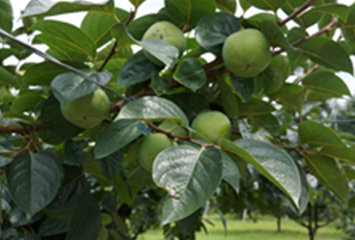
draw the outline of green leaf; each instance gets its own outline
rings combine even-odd
[[[0,83],[3,82],[1,83],[9,84],[17,88],[19,88],[21,87],[20,83],[16,78],[16,77],[11,74],[11,73],[1,66],[0,67],[0,74],[1,78],[0,79]]]
[[[355,164],[355,150],[354,148],[344,147],[325,146],[320,150],[319,154],[329,157],[334,158],[347,162],[354,164]]]
[[[171,147],[162,151],[155,159],[153,165],[153,179],[157,186],[167,189],[168,195],[163,204],[162,225],[185,218],[194,212],[199,208],[204,205],[207,200],[213,195],[221,180],[222,176],[222,164],[221,156],[218,150],[214,148],[200,149],[184,145]]]
[[[284,109],[289,110],[295,112],[295,111],[300,112],[302,111],[302,108],[304,101],[303,87],[295,84],[284,83],[278,91],[268,96],[272,99],[276,99],[278,103],[282,104],[284,108]]]
[[[123,66],[120,72],[118,79],[118,86],[123,86],[127,87],[135,84],[143,82],[147,80],[152,76],[154,72],[159,71],[160,71],[161,68],[152,63],[145,55],[143,51],[139,51],[127,60]]]
[[[341,78],[337,77],[334,73],[320,70],[308,75],[302,80],[302,84],[311,89],[324,92],[327,93],[332,94],[332,95],[341,97],[342,95],[346,95],[351,96],[351,94],[347,86]]]
[[[55,235],[64,233],[67,231],[69,224],[69,220],[65,220],[59,219],[49,216],[47,216],[41,224],[38,230],[38,235],[42,237],[52,236]]]
[[[286,2],[283,0],[244,0],[253,6],[257,8],[259,8],[265,10],[271,10],[275,12]]]
[[[193,91],[195,91],[202,87],[205,83],[207,79],[206,75],[200,61],[196,58],[187,57],[189,58],[184,58],[179,64],[176,69],[173,76],[175,80],[176,80],[180,83]]]
[[[13,55],[17,52],[16,49],[8,48],[3,48],[1,49],[0,50],[0,63],[4,60],[12,55]]]
[[[169,67],[174,65],[173,64],[175,63],[179,56],[179,50],[173,45],[166,41],[157,39],[148,39],[150,40],[146,40],[139,42],[143,49],[150,54],[160,61],[165,65]]]
[[[305,41],[299,45],[300,50],[298,51],[303,53],[314,62],[319,64],[325,67],[333,69],[337,71],[344,71],[353,74],[353,66],[349,57],[346,51],[342,46],[328,38],[319,36],[315,36]]]
[[[6,157],[2,155],[0,155],[0,167],[4,167],[5,166],[13,161],[13,158]]]
[[[128,0],[134,5],[135,9],[136,9],[144,2],[147,0]]]
[[[67,13],[82,11],[87,11],[100,12],[113,15],[114,7],[114,1],[110,0],[104,0],[96,4],[83,1],[70,2],[58,1],[36,0],[31,0],[25,9],[21,17],[23,18],[29,16],[49,16]]]
[[[237,1],[235,0],[215,0],[218,8],[224,11],[231,12],[229,13],[235,14],[237,9]]]
[[[303,121],[299,126],[298,130],[301,143],[306,144],[310,144],[323,146],[342,147],[346,147],[345,143],[340,138],[333,129],[330,128],[325,126],[321,123],[319,123],[312,121]]]
[[[307,209],[309,201],[310,195],[310,187],[304,170],[296,161],[296,166],[298,167],[298,171],[300,175],[301,185],[301,193],[299,201],[299,214],[302,214]]]
[[[69,70],[67,69],[51,62],[46,61],[34,65],[29,68],[25,73],[23,77],[23,82],[27,85],[34,85],[49,86],[51,82],[55,77],[61,73],[67,72]],[[74,67],[81,69],[87,67],[83,64],[74,63]]]
[[[83,129],[78,127],[66,120],[62,114],[60,108],[60,104],[56,98],[52,95],[44,102],[43,106],[41,111],[40,120],[42,120],[43,124],[46,128],[47,129],[52,131],[59,137],[63,139],[67,139],[73,137],[77,135],[85,129]]]
[[[239,108],[239,115],[242,116],[254,116],[267,114],[271,112],[275,111],[274,107],[270,104],[261,100],[255,99],[253,99],[246,103],[240,103]]]
[[[247,1],[248,0],[239,0],[240,6],[243,8],[244,12],[248,10],[251,6]]]
[[[321,183],[332,191],[333,191],[335,195],[339,197],[343,204],[347,205],[349,197],[349,186],[344,170],[337,160],[324,156],[317,154],[315,155],[304,155],[307,161],[307,163],[313,175],[317,177],[317,178]]]
[[[278,56],[273,56],[271,60],[270,65],[276,66],[281,72],[282,70],[283,75],[283,79],[285,80],[291,75],[291,71],[290,64],[288,57],[283,55],[276,55]]]
[[[35,38],[46,44],[54,51],[65,55],[68,60],[81,62],[86,60],[89,55],[92,58],[94,58],[96,54],[96,45],[93,39],[89,35],[79,28],[71,24],[53,20],[44,20],[38,21],[31,27],[31,30],[37,30],[41,32],[41,34],[35,36],[37,37]]]
[[[277,24],[273,22],[268,20],[265,20],[261,22],[260,29],[263,34],[264,34],[271,46],[275,47],[279,47],[284,50],[288,49],[289,47],[289,43],[287,39],[283,33],[281,29]]]
[[[170,92],[170,82],[162,77],[161,76],[160,77],[158,72],[155,72],[152,76],[151,78],[152,86],[153,89],[156,94],[156,95],[160,96]]]
[[[220,92],[220,96],[223,108],[226,113],[228,117],[234,118],[238,116],[239,112],[239,103],[237,98],[234,94],[231,87],[226,83],[226,78],[222,76],[221,76],[217,78]]]
[[[89,190],[85,190],[81,195],[78,200],[77,206],[74,211],[72,219],[70,221],[68,231],[66,235],[66,240],[96,240],[99,233],[101,222],[101,214],[99,206],[97,202],[93,196],[91,196]]]
[[[69,139],[65,142],[64,149],[64,162],[69,165],[73,165],[82,164],[88,161],[88,157],[84,151],[84,149],[88,146],[88,142],[87,141],[82,139],[76,141]]]
[[[345,23],[341,25],[341,30],[343,35],[346,43],[354,54],[355,50],[355,4],[353,4],[350,6],[350,10],[349,15],[347,21],[345,21]]]
[[[31,219],[27,219],[26,217],[26,213],[20,208],[18,207],[14,207],[16,208],[13,208],[10,214],[10,218],[11,226],[14,227],[18,227],[32,224],[38,221],[43,218],[45,214],[41,211],[35,214]]]
[[[19,97],[15,99],[12,103],[10,107],[11,112],[21,113],[24,111],[33,110],[38,103],[43,100],[44,100],[44,97],[43,96],[38,94],[38,92],[36,93],[30,93]]]
[[[159,120],[168,120],[181,123],[184,126],[188,126],[189,122],[186,116],[182,110],[174,103],[169,100],[160,97],[150,96],[146,96],[141,98],[137,99],[126,104],[121,110],[117,116],[114,121],[121,119],[142,119],[150,121]]]
[[[123,178],[122,174],[117,174],[113,179],[113,186],[118,195],[123,202],[130,206],[132,205],[134,199],[132,197],[131,193],[130,188],[127,181]]]
[[[171,0],[164,0],[166,11],[171,21],[180,28],[184,28],[188,31],[195,27],[198,21],[204,16],[209,13],[215,12],[216,4],[215,0],[205,0],[202,5],[198,0],[183,0],[179,1]]]
[[[12,31],[13,21],[13,11],[12,6],[10,0],[0,0],[0,28],[4,29],[5,31],[10,32]]]
[[[219,144],[222,150],[229,152],[241,158],[245,161],[249,163],[259,172],[274,184],[293,200],[293,202],[299,209],[299,203],[302,192],[302,185],[298,168],[290,156],[282,150],[268,143],[249,139],[243,139],[235,141],[234,143],[226,139],[222,139]]]
[[[234,90],[238,95],[244,102],[248,102],[252,97],[254,89],[254,82],[252,78],[245,78],[238,76],[235,75],[231,73],[230,75],[231,79],[231,83],[233,87]]]
[[[58,166],[59,160],[52,157],[44,153],[34,153],[32,154],[17,155],[11,163],[6,167],[6,176],[10,193],[15,203],[25,211],[28,217],[31,217],[49,203],[55,196],[59,188],[61,179],[61,172]]]
[[[98,162],[100,167],[100,170],[104,176],[110,179],[116,176],[123,168],[121,165],[121,163],[123,160],[123,156],[121,152],[119,151],[117,151],[103,158],[97,159]]]
[[[269,65],[265,70],[256,76],[254,78],[261,82],[265,94],[271,94],[277,92],[282,86],[284,82],[283,74],[279,68],[273,65]]]
[[[239,193],[240,175],[239,171],[236,165],[232,159],[230,158],[228,154],[223,151],[220,151],[220,152],[222,159],[223,164],[222,179],[229,183],[235,190],[238,194]]]
[[[233,33],[238,31],[241,27],[241,23],[235,16],[230,13],[226,12],[217,12],[208,14],[199,20],[196,27],[196,40],[202,47],[208,51],[221,55],[222,51],[223,45],[227,37]]]
[[[99,136],[96,142],[94,149],[94,154],[97,159],[103,158],[111,154],[124,147],[131,142],[141,135],[141,133],[136,125],[141,121],[133,120],[128,120],[122,119],[124,120],[119,120],[109,125]]]
[[[55,77],[51,83],[51,88],[55,97],[57,98],[59,102],[63,105],[70,101],[81,97],[91,93],[98,89],[100,87],[96,84],[88,81],[82,77],[75,74],[71,72],[67,72],[59,74]],[[104,85],[112,78],[112,74],[108,72],[97,72],[90,70],[81,70],[87,75],[98,83]]]
[[[352,164],[343,164],[344,170],[347,178],[353,180],[351,179],[355,179],[355,166]],[[350,199],[349,201],[349,207],[353,207],[351,206],[350,205]]]
[[[344,22],[346,22],[348,18],[350,12],[350,8],[347,6],[343,4],[331,3],[327,3],[329,4],[323,4],[319,6],[317,6],[308,11],[309,12],[325,12],[338,15]]]

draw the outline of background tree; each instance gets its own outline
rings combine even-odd
[[[163,225],[167,236],[182,239],[194,239],[196,230],[203,229],[200,209],[228,183],[238,196],[245,194],[239,185],[241,177],[248,173],[247,163],[283,193],[299,214],[304,213],[309,203],[309,185],[304,172],[310,172],[346,206],[349,198],[349,175],[345,167],[355,164],[355,150],[348,140],[312,116],[321,111],[320,106],[328,99],[350,95],[348,87],[336,73],[342,71],[353,74],[353,65],[349,57],[355,50],[355,5],[349,6],[339,4],[334,0],[239,0],[239,4],[245,12],[252,6],[265,11],[250,17],[235,16],[237,0],[174,1],[164,0],[165,6],[154,13],[136,19],[135,13],[143,1],[131,1],[135,8],[131,13],[116,7],[113,0],[106,0],[99,3],[31,0],[22,13],[23,28],[13,29],[12,7],[9,0],[0,0],[0,63],[0,102],[1,118],[0,127],[1,207],[2,239],[86,239],[136,239],[140,234],[157,225]],[[78,11],[88,12],[79,27],[47,17]],[[33,52],[43,58],[43,62],[22,64]],[[200,124],[192,122],[204,112],[211,112],[213,117]],[[185,37],[176,43],[170,33],[181,31]],[[4,65],[3,61],[12,55],[19,61],[14,65]],[[290,77],[298,67],[303,68],[303,74],[294,81]],[[15,36],[24,35],[31,36],[31,45],[18,40]],[[44,43],[49,49],[44,53],[31,46]],[[151,32],[147,29],[157,22],[164,24]],[[143,50],[134,52],[131,45],[139,45]],[[285,24],[291,21],[297,25],[289,29]],[[319,29],[313,33],[308,31],[314,24]],[[288,16],[282,19],[277,16],[282,12]],[[205,58],[205,53],[212,53],[212,59]],[[231,53],[239,58],[235,62]]]

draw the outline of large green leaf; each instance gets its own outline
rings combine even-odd
[[[170,86],[170,82],[162,77],[163,76],[160,76],[158,72],[156,72],[152,75],[151,79],[152,87],[156,95],[160,96],[171,91]]]
[[[59,74],[55,77],[51,83],[51,88],[55,97],[57,98],[59,102],[63,105],[70,101],[81,97],[91,93],[98,89],[100,87],[96,84],[88,81],[82,77],[75,74],[71,72],[67,72]],[[97,72],[90,70],[81,70],[85,73],[98,83],[104,85],[112,78],[112,74],[108,72]]]
[[[199,0],[182,0],[178,1],[174,0],[165,0],[165,7],[166,11],[172,22],[180,28],[186,28],[186,30],[190,30],[195,27],[198,21],[204,16],[209,13],[214,12],[216,8],[216,4],[215,0],[205,0],[202,5]]]
[[[118,79],[118,85],[121,86],[125,86],[127,87],[131,85],[143,82],[147,80],[152,76],[154,72],[159,71],[161,68],[152,63],[145,55],[143,51],[139,51],[128,59],[123,66],[120,72]]]
[[[111,124],[100,134],[97,140],[94,148],[94,152],[95,158],[99,159],[107,156],[126,146],[128,144],[141,135],[141,133],[137,125],[141,121],[133,120],[127,120],[123,119],[115,122]]]
[[[8,32],[11,32],[13,24],[13,12],[10,0],[0,0],[0,28],[1,28]]]
[[[275,110],[273,106],[271,104],[258,99],[253,99],[246,103],[240,103],[239,108],[239,115],[242,116],[254,116],[267,114],[274,111]]]
[[[45,214],[41,211],[37,213],[29,219],[26,218],[26,214],[21,208],[17,207],[13,208],[10,214],[10,218],[11,226],[14,227],[18,227],[32,224],[40,220],[44,217]]]
[[[228,117],[234,118],[238,116],[239,112],[239,102],[236,95],[235,96],[232,90],[232,87],[227,84],[226,82],[226,78],[222,76],[221,76],[216,80],[218,80],[218,84],[220,92],[220,97],[223,108],[226,113]]]
[[[16,79],[16,77],[11,74],[11,73],[1,66],[0,67],[0,73],[1,79],[0,77],[0,82],[7,84],[9,84],[15,87],[19,88],[21,86],[20,82]]]
[[[337,71],[344,71],[353,74],[353,66],[349,56],[346,51],[342,46],[328,38],[319,36],[315,36],[305,41],[299,45],[300,50],[297,50],[303,53],[314,62],[319,64],[325,67],[333,69]]]
[[[350,8],[347,6],[343,4],[333,3],[329,3],[327,4],[323,4],[315,7],[310,10],[309,12],[325,12],[338,15],[344,22],[346,22],[348,18],[350,12]]]
[[[304,155],[307,161],[309,167],[313,175],[315,175],[320,182],[325,186],[335,193],[346,206],[349,198],[349,185],[343,168],[336,159],[331,158],[317,154],[315,155]]]
[[[232,73],[230,75],[231,79],[231,83],[233,87],[234,90],[238,95],[244,102],[248,102],[252,97],[254,89],[254,82],[252,78],[242,78],[244,77],[237,76]]]
[[[52,95],[45,101],[41,111],[40,119],[43,123],[43,124],[48,130],[53,131],[54,134],[63,139],[67,139],[73,137],[77,135],[85,129],[83,129],[78,127],[66,120],[62,114],[60,108],[60,104],[56,98]]]
[[[347,86],[342,79],[335,75],[334,73],[326,71],[317,71],[313,73],[306,76],[302,81],[303,85],[304,85],[308,88],[315,90],[320,91],[341,97],[342,95],[346,95],[351,96],[351,94]]]
[[[279,47],[284,50],[288,49],[289,47],[289,43],[287,39],[283,33],[281,29],[277,24],[272,21],[266,20],[265,20],[261,22],[260,27],[261,32],[264,34],[271,46],[275,47]]]
[[[287,153],[271,144],[251,139],[243,139],[232,142],[226,139],[224,139],[219,142],[220,147],[225,151],[237,156],[249,163],[258,171],[279,188],[288,196],[292,199],[294,204],[299,207],[302,190],[302,184],[298,168],[292,159]]]
[[[222,179],[229,183],[235,190],[238,194],[239,190],[240,174],[238,168],[235,163],[228,154],[223,151],[220,151],[220,152],[222,159],[223,164]]]
[[[304,170],[297,162],[296,164],[298,168],[298,171],[300,175],[301,185],[301,193],[299,201],[299,213],[302,214],[307,209],[309,201],[310,195],[310,187]]]
[[[43,20],[35,23],[31,28],[31,30],[37,30],[41,32],[41,34],[35,36],[37,37],[35,38],[46,44],[54,51],[66,56],[68,60],[81,62],[86,60],[89,55],[92,58],[94,58],[96,54],[96,45],[93,39],[89,35],[79,28],[71,24],[53,20]]]
[[[100,168],[100,170],[104,176],[110,179],[116,176],[123,168],[121,164],[121,163],[123,160],[123,156],[121,152],[119,151],[117,151],[103,158],[99,159],[96,160],[98,161]]]
[[[274,65],[270,64],[264,71],[254,77],[254,79],[255,79],[261,83],[263,90],[266,94],[272,94],[278,91],[282,86],[284,82],[283,74],[279,68]]]
[[[50,216],[47,216],[43,221],[40,226],[38,230],[38,235],[42,237],[51,236],[64,233],[67,231],[69,224],[69,220],[58,219]]]
[[[196,40],[203,48],[216,54],[221,55],[223,45],[227,37],[233,33],[238,31],[241,26],[241,22],[233,15],[229,13],[225,12],[219,12],[213,13],[208,14],[199,20],[196,27]]]
[[[68,231],[66,235],[66,240],[96,240],[99,233],[101,222],[101,214],[99,206],[97,202],[93,196],[91,196],[89,190],[85,190],[80,196],[72,218],[70,221]]]
[[[173,45],[166,41],[158,39],[150,39],[148,40],[144,40],[140,42],[139,42],[145,51],[151,55],[165,65],[169,67],[173,66],[174,62],[175,63],[179,56],[179,50]]]
[[[128,0],[134,5],[135,9],[136,9],[144,2],[147,0]]]
[[[271,10],[275,12],[285,3],[285,0],[244,0],[253,6],[257,8],[259,8],[265,10]]]
[[[88,141],[87,141],[83,139],[75,140],[69,139],[65,142],[64,149],[64,162],[69,165],[73,165],[82,164],[88,161],[88,157],[84,151],[84,150],[88,145]]]
[[[35,153],[31,154],[18,155],[14,159],[6,168],[6,176],[10,193],[15,203],[25,211],[28,217],[31,217],[49,203],[55,196],[59,188],[61,179],[61,171],[59,167],[59,160],[54,158],[54,156],[43,153]]]
[[[237,1],[235,0],[215,0],[217,4],[217,7],[222,10],[225,11],[229,12],[233,14],[235,14],[237,9]]]
[[[184,126],[188,126],[189,122],[186,116],[182,110],[174,103],[169,100],[160,97],[150,96],[146,96],[130,102],[125,105],[121,110],[117,116],[115,120],[116,121],[120,119],[133,119],[156,120],[170,120],[176,122],[180,122]]]
[[[319,123],[312,121],[303,121],[299,126],[298,130],[301,143],[306,143],[310,144],[323,146],[342,147],[346,147],[345,143],[340,138],[333,129],[330,128],[325,126],[321,123]]]
[[[199,60],[196,58],[187,57],[189,58],[184,58],[179,64],[176,69],[173,76],[176,81],[180,82],[180,83],[193,91],[195,91],[202,87],[205,83],[207,79],[206,75]]]
[[[344,37],[346,41],[347,46],[348,46],[354,54],[355,50],[355,4],[352,4],[350,7],[350,12],[347,21],[345,21],[345,23],[341,25],[341,30]]]
[[[200,150],[190,146],[183,145],[169,148],[162,151],[155,159],[153,165],[153,179],[157,186],[167,189],[169,195],[166,198],[163,205],[162,225],[185,218],[194,212],[199,208],[204,205],[207,200],[211,197],[220,183],[222,176],[222,163],[221,156],[218,150],[214,148],[202,148]]]
[[[355,164],[355,148],[343,147],[325,146],[320,150],[319,154],[334,158],[336,158],[340,160],[354,164]]]
[[[21,113],[24,111],[33,110],[38,103],[43,100],[44,100],[44,96],[43,96],[39,93],[34,91],[33,93],[29,93],[19,97],[15,99],[12,103],[10,107],[11,112]]]
[[[61,1],[55,0],[57,1],[39,0],[31,0],[26,7],[21,17],[23,18],[29,16],[48,16],[60,14],[67,13],[82,11],[87,11],[100,12],[112,15],[114,15],[113,11],[114,11],[114,0],[104,0],[97,4],[86,1],[81,1],[69,2]]]

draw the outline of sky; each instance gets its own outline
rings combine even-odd
[[[146,0],[138,9],[137,13],[137,17],[150,13],[154,13],[164,6],[164,0]],[[20,20],[20,11],[24,9],[30,0],[10,0],[12,4],[13,8],[14,16],[14,27],[16,28],[21,26],[22,24]],[[81,21],[86,13],[83,12],[79,13],[66,14],[57,16],[49,17],[49,18],[68,22],[77,26],[80,26]],[[339,77],[343,79],[348,86],[353,96],[355,93],[355,77],[345,72],[337,73]],[[134,10],[133,5],[127,0],[115,0],[115,6],[121,8],[127,11]],[[255,14],[259,12],[260,10],[253,8],[247,11],[245,15],[246,18]],[[355,2],[355,0],[338,0],[338,3],[349,5]],[[32,56],[26,61],[42,61],[42,59],[36,56]],[[240,16],[243,12],[242,8],[239,5],[237,8],[236,17]],[[17,60],[10,58],[3,63],[8,64],[13,64]],[[317,27],[312,27],[308,29],[309,34],[310,33],[317,31]],[[355,70],[355,57],[353,55],[351,58]],[[290,28],[296,24],[290,22],[286,25]],[[286,17],[281,11],[279,17],[282,19]],[[94,3],[102,2],[102,0],[90,0]],[[28,41],[28,39],[24,38],[23,41]],[[42,46],[42,49],[40,47],[39,49],[44,50]],[[341,33],[337,33],[338,35]],[[64,0],[69,1],[71,0]]]

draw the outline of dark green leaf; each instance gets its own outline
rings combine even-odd
[[[304,101],[303,87],[300,86],[295,84],[289,84],[287,83],[282,85],[280,89],[278,91],[274,93],[269,95],[271,99],[276,99],[278,103],[282,104],[284,108],[284,109],[295,112],[296,111],[301,113]]]
[[[136,10],[142,3],[146,1],[147,0],[129,0],[135,7]]]
[[[180,83],[190,89],[194,91],[195,91],[202,87],[205,83],[207,78],[203,68],[200,62],[197,58],[192,58],[188,57],[190,58],[184,58],[179,64],[176,69],[174,73],[174,79],[175,79]]]
[[[170,85],[169,81],[160,76],[158,72],[155,72],[152,76],[151,80],[152,82],[152,86],[155,93],[159,96],[163,95],[170,92]]]
[[[0,0],[0,28],[4,29],[5,31],[10,32],[12,31],[13,21],[13,11],[10,0]]]
[[[44,100],[44,97],[37,92],[38,93],[29,94],[24,95],[17,98],[13,101],[10,107],[11,112],[21,113],[24,111],[33,110],[38,103],[43,100]]]
[[[288,49],[289,47],[289,43],[287,39],[284,35],[280,27],[275,23],[271,21],[265,20],[262,23],[261,21],[260,29],[263,33],[269,42],[271,46],[275,47],[279,47],[284,50]]]
[[[317,6],[311,9],[309,12],[325,12],[338,15],[344,22],[346,22],[348,18],[350,12],[350,8],[347,6],[343,4],[331,3],[327,3],[329,4],[323,4],[319,6]]]
[[[42,237],[51,236],[64,233],[67,231],[69,224],[69,220],[65,220],[54,218],[50,216],[47,216],[41,224],[38,230],[38,235]]]
[[[303,53],[313,61],[325,67],[333,69],[337,71],[344,71],[353,74],[353,66],[349,57],[345,49],[335,42],[325,37],[317,36],[309,39],[305,41],[299,46],[300,50],[297,50]]]
[[[310,187],[304,170],[296,161],[297,168],[298,166],[298,171],[300,175],[301,185],[301,195],[299,201],[299,213],[301,214],[307,209],[310,197]]]
[[[64,162],[69,165],[73,165],[82,164],[88,161],[88,157],[84,151],[85,148],[87,147],[88,143],[86,140],[78,140],[76,141],[69,139],[65,142],[64,149]]]
[[[265,94],[271,94],[277,92],[282,86],[284,82],[283,74],[279,68],[273,65],[269,65],[265,70],[256,76],[255,77],[257,80],[261,82]]]
[[[346,95],[351,96],[351,94],[347,86],[342,79],[338,77],[333,73],[326,71],[322,71],[320,70],[306,76],[302,81],[303,85],[304,85],[308,88],[315,90],[320,91],[341,97],[342,95]]]
[[[122,174],[117,174],[113,179],[113,185],[115,190],[122,201],[128,205],[131,206],[133,201],[132,195],[128,183],[122,176]]]
[[[265,10],[271,10],[275,12],[286,2],[283,0],[246,0],[246,2],[247,2],[253,6],[257,8],[259,8]]]
[[[222,176],[222,164],[221,156],[218,150],[214,148],[203,148],[200,150],[186,145],[172,147],[164,150],[157,156],[153,164],[153,179],[157,186],[167,189],[168,195],[163,204],[163,208],[162,225],[182,219],[188,216],[204,205],[207,200],[211,197],[220,183]]]
[[[10,216],[10,220],[12,227],[18,227],[32,224],[38,221],[43,218],[45,214],[41,211],[37,213],[32,217],[28,220],[26,217],[26,214],[21,208],[17,207],[16,207],[11,211]]]
[[[325,186],[335,193],[346,206],[349,198],[349,185],[343,168],[336,159],[329,158],[329,157],[324,156],[318,155],[303,155],[307,160],[308,165],[313,175],[316,176],[319,181]]]
[[[99,136],[96,142],[94,149],[94,154],[97,159],[103,158],[111,154],[124,147],[135,139],[141,135],[141,133],[137,127],[139,121],[135,120],[119,120],[109,125]]]
[[[51,88],[55,96],[62,105],[63,105],[70,101],[81,97],[91,93],[98,89],[100,87],[96,84],[88,81],[82,77],[75,74],[71,72],[66,72],[58,75],[54,78],[51,84]],[[108,72],[97,72],[90,70],[81,71],[85,73],[98,83],[104,85],[112,78],[112,74]]]
[[[222,175],[222,179],[229,183],[235,190],[238,194],[239,192],[239,184],[240,174],[238,169],[236,165],[232,159],[230,158],[228,154],[223,151],[220,151],[221,157],[222,155],[223,168]]]
[[[217,4],[217,7],[220,9],[231,13],[234,14],[236,13],[237,5],[237,1],[235,0],[215,0]]]
[[[235,75],[231,73],[230,75],[231,77],[231,83],[232,85],[234,90],[238,95],[244,102],[248,102],[251,98],[254,90],[254,82],[252,78],[245,78],[238,76]]]
[[[37,235],[33,234],[29,234],[21,232],[16,231],[16,229],[12,228],[8,228],[4,230],[1,235],[2,239],[3,240],[42,240],[40,239],[42,238]]]
[[[35,36],[42,42],[48,45],[53,51],[58,52],[67,56],[68,60],[75,61],[85,61],[88,56],[94,58],[96,54],[96,45],[92,38],[86,33],[82,30],[73,25],[66,23],[58,21],[52,20],[43,20],[35,23],[31,28],[33,30],[37,30],[41,32],[41,34]]]
[[[216,4],[215,0],[205,0],[202,5],[198,0],[183,0],[179,1],[171,0],[165,0],[165,7],[166,11],[172,22],[180,28],[184,28],[188,31],[195,27],[198,21],[204,16],[209,13],[214,12],[216,8]]]
[[[290,64],[288,57],[283,55],[276,55],[278,56],[273,56],[271,60],[270,65],[273,65],[277,67],[281,72],[282,70],[283,76],[283,80],[285,80],[291,75],[291,71]]]
[[[145,55],[143,51],[139,51],[127,60],[123,66],[120,72],[118,79],[118,85],[127,87],[131,85],[143,82],[147,80],[152,76],[154,72],[159,71],[161,68],[152,63]]]
[[[301,143],[306,143],[314,145],[326,146],[339,147],[346,147],[345,143],[340,138],[333,129],[330,128],[325,126],[321,123],[319,123],[312,121],[303,121],[299,126],[298,130]]]
[[[8,164],[14,159],[12,158],[11,158],[0,155],[0,167],[6,166]]]
[[[218,77],[218,82],[220,93],[220,97],[222,104],[224,110],[229,117],[234,118],[238,116],[239,112],[239,102],[237,98],[234,94],[232,90],[232,87],[230,86],[226,83],[226,79],[222,76]]]
[[[196,34],[196,40],[203,48],[216,54],[221,55],[223,45],[227,37],[233,33],[238,31],[240,29],[241,25],[240,21],[233,15],[229,13],[225,12],[219,12],[213,13],[208,14],[199,20],[197,24],[196,31],[195,36]]]
[[[114,7],[114,1],[110,0],[105,0],[100,3],[94,4],[95,3],[90,3],[83,1],[70,2],[58,1],[36,0],[31,0],[25,9],[21,17],[33,16],[37,15],[44,16],[48,16],[66,13],[81,11],[86,11],[101,12],[113,15]]]
[[[267,114],[274,111],[275,110],[273,106],[270,104],[261,100],[255,99],[253,99],[246,103],[240,103],[239,108],[239,115],[242,116],[254,116]]]
[[[93,196],[91,196],[89,190],[85,190],[80,196],[72,218],[70,221],[68,231],[66,236],[66,240],[96,240],[99,233],[101,222],[101,214],[99,206],[97,202]]]
[[[140,44],[146,52],[147,52],[159,61],[165,65],[169,67],[173,65],[175,63],[179,56],[179,50],[173,45],[166,41],[157,39],[148,39],[150,40],[145,40],[140,42]]]
[[[355,50],[355,8],[355,4],[353,4],[350,6],[350,10],[348,18],[346,22],[341,26],[341,30],[344,37],[346,41],[345,41],[347,45],[351,50],[354,54]]]
[[[163,98],[152,96],[146,96],[130,102],[125,105],[121,110],[117,116],[115,120],[116,121],[120,119],[133,119],[156,120],[163,120],[163,119],[181,123],[184,126],[188,126],[189,122],[186,116],[182,110],[174,103],[169,100]]]
[[[59,188],[61,179],[61,172],[58,165],[59,160],[42,153],[32,153],[34,154],[17,155],[14,159],[7,167],[6,172],[6,176],[11,196],[15,203],[25,211],[28,217],[32,216],[49,203],[55,196]]]
[[[100,167],[100,170],[104,176],[110,179],[117,175],[123,168],[121,164],[121,163],[123,160],[123,156],[121,152],[119,151],[117,151],[103,158],[97,159],[98,162]]]
[[[249,163],[258,171],[279,188],[288,196],[293,200],[294,204],[298,207],[302,192],[302,187],[300,175],[297,167],[293,160],[287,153],[271,144],[259,141],[248,139],[243,139],[235,141],[234,143],[226,139],[222,139],[219,144],[223,150],[231,153],[241,158],[245,161]]]
[[[0,82],[11,85],[18,88],[21,86],[19,81],[16,78],[16,77],[11,74],[11,73],[1,66],[0,67],[0,73],[1,79],[0,77]]]

